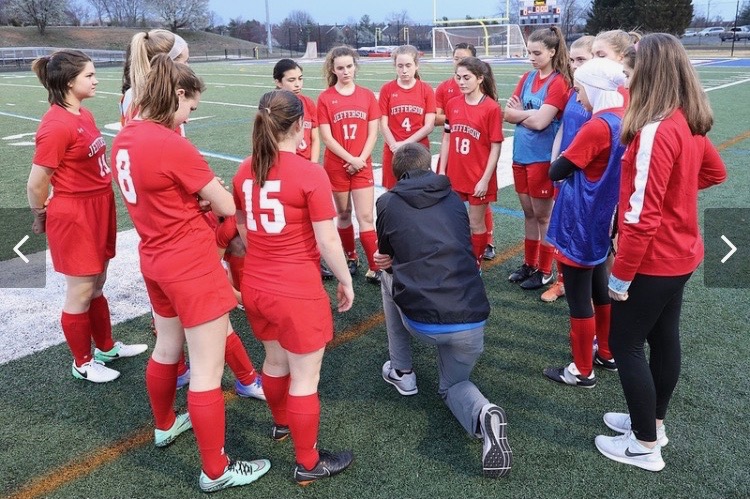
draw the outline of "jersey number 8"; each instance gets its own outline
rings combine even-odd
[[[130,161],[129,154],[127,149],[121,149],[117,152],[116,159],[116,168],[118,173],[117,178],[120,189],[125,200],[131,204],[136,204],[137,196],[130,172]]]

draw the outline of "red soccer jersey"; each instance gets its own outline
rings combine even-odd
[[[302,101],[304,109],[303,123],[304,131],[303,141],[297,146],[297,154],[310,161],[311,157],[312,129],[318,128],[317,108],[313,100],[306,96],[300,94],[296,96]]]
[[[446,173],[450,179],[454,190],[461,193],[473,194],[476,184],[483,175],[486,169],[492,143],[498,143],[504,140],[502,129],[502,114],[499,103],[485,96],[478,104],[474,105],[467,104],[465,98],[456,98],[448,102],[446,112],[445,133],[451,134]],[[488,192],[497,191],[497,177],[493,174],[488,185]]]
[[[374,94],[371,90],[357,85],[352,95],[346,96],[339,93],[333,85],[320,94],[318,101],[318,121],[320,125],[325,124],[330,125],[332,137],[352,155],[359,156],[363,150],[367,140],[369,122],[381,118],[380,109]],[[324,162],[343,166],[345,161],[326,149],[324,158]]]
[[[558,109],[557,119],[560,119],[568,101],[570,88],[561,74],[557,74],[548,86],[546,96],[543,103],[553,106]],[[540,78],[540,74],[537,70],[536,76],[532,84],[531,92],[537,92],[545,83],[547,78],[555,74],[554,72],[549,74],[545,79]],[[522,77],[512,94],[520,98],[523,87],[528,77],[531,72],[527,72]]]
[[[716,149],[706,136],[693,135],[681,110],[677,110],[664,120],[650,123],[638,132],[623,154],[620,189],[618,225],[619,229],[618,250],[611,274],[622,281],[632,281],[636,273],[655,276],[680,276],[694,271],[702,260],[704,251],[698,220],[698,190],[722,183],[726,178],[726,168]]]
[[[584,124],[576,135],[573,141],[562,155],[583,171],[588,180],[595,181],[601,178],[608,164],[611,147],[611,136],[610,129],[606,122],[595,115]],[[622,118],[624,110],[620,108],[603,111],[614,113]]]
[[[458,96],[462,95],[454,77],[453,77],[439,84],[435,91],[436,107],[445,111],[448,101]]]
[[[410,89],[405,89],[399,86],[395,79],[383,85],[380,91],[379,100],[381,114],[388,117],[388,126],[396,141],[402,141],[411,136],[424,126],[426,113],[436,113],[434,92],[430,85],[420,80]],[[429,149],[429,138],[425,137],[420,143]]]
[[[43,117],[37,131],[35,141],[36,147],[33,159],[33,164],[54,170],[51,182],[56,195],[87,195],[105,192],[111,188],[111,171],[107,163],[106,152],[106,144],[97,127],[92,114],[82,106],[78,116],[57,105],[52,105]]]
[[[233,180],[234,199],[238,209],[245,213],[247,232],[247,250],[242,281],[244,286],[279,295],[301,298],[319,298],[327,296],[320,279],[319,254],[312,223],[332,219],[336,216],[330,183],[324,170],[317,165],[294,154],[280,151],[278,160],[272,167],[262,189],[254,180],[251,156],[243,161]]]
[[[128,211],[141,240],[139,248],[141,269],[144,276],[159,282],[170,282],[203,276],[213,271],[219,263],[214,232],[206,222],[197,202],[196,193],[214,179],[215,175],[194,145],[170,129],[150,121],[132,120],[122,129],[113,142],[112,161],[115,166],[115,175]]]

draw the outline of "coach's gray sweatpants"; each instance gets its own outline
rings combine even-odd
[[[484,326],[455,333],[431,334],[423,334],[408,326],[402,312],[393,300],[392,293],[392,275],[382,271],[381,291],[388,338],[388,343],[391,367],[403,371],[412,369],[411,335],[426,343],[437,346],[439,377],[439,393],[448,407],[465,430],[473,436],[480,437],[478,422],[480,411],[489,401],[469,379],[477,360],[483,351]]]

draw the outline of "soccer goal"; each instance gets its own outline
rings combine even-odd
[[[513,58],[523,58],[527,56],[526,44],[519,25],[515,24],[490,24],[481,21],[479,26],[466,26],[436,27],[432,29],[433,51],[433,57],[451,57],[456,43],[466,43],[474,45],[477,51],[477,56],[484,57]]]

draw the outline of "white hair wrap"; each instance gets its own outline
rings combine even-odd
[[[184,50],[187,46],[187,42],[180,36],[174,33],[174,38],[175,38],[173,46],[170,51],[168,55],[170,59],[174,61]]]
[[[617,89],[624,84],[625,80],[622,64],[605,58],[594,58],[575,70],[574,79],[583,86],[594,113],[603,109],[621,107],[624,103],[624,98]]]

